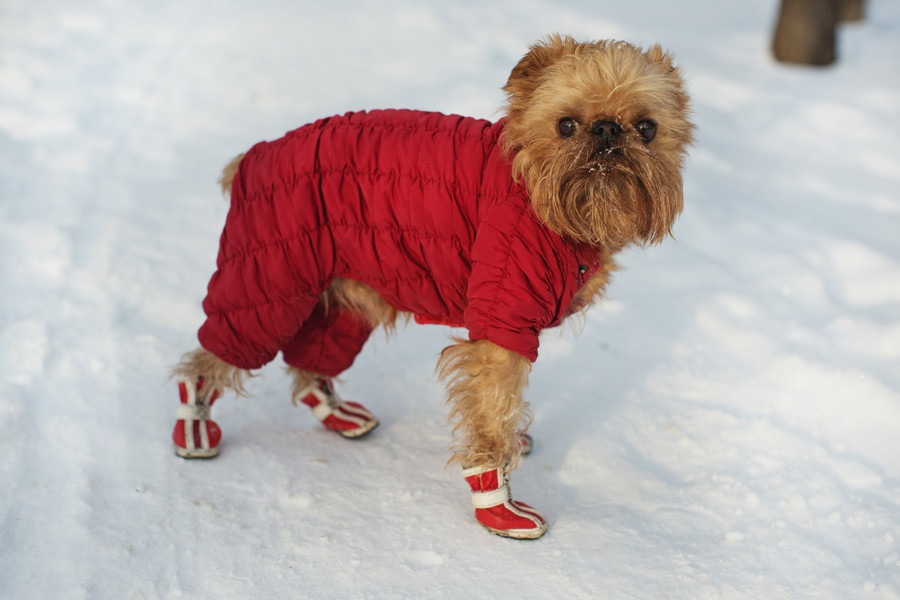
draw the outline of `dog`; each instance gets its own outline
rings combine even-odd
[[[508,477],[532,444],[527,432],[531,417],[523,395],[542,331],[599,301],[616,266],[615,254],[631,245],[654,245],[668,237],[683,206],[682,169],[693,134],[688,97],[680,70],[658,44],[644,50],[623,41],[579,42],[568,36],[552,35],[535,43],[514,67],[505,85],[505,116],[497,122],[404,109],[349,113],[316,121],[271,142],[260,142],[228,164],[219,182],[232,198],[204,308],[207,318],[199,331],[200,348],[184,355],[175,369],[180,399],[173,439],[178,456],[201,459],[217,455],[222,432],[211,418],[211,406],[227,388],[241,395],[246,375],[282,353],[293,379],[292,401],[307,405],[324,426],[346,438],[363,437],[379,422],[362,404],[341,400],[333,379],[348,369],[375,327],[394,328],[400,317],[412,315],[416,321],[466,327],[469,339],[455,339],[441,354],[436,370],[447,386],[454,437],[451,462],[458,463],[471,490],[476,520],[495,535],[530,540],[544,535],[548,524],[539,511],[511,497]]]

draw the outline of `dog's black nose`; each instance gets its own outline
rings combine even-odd
[[[622,128],[617,123],[610,121],[596,121],[591,128],[591,133],[597,136],[600,144],[599,151],[608,149],[616,143],[622,133]]]

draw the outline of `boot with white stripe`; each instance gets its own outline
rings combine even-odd
[[[221,431],[218,425],[210,419],[211,407],[220,395],[218,389],[209,389],[204,378],[200,377],[195,381],[188,379],[178,379],[180,402],[176,415],[177,419],[173,433],[176,454],[184,458],[210,458],[218,455]]]
[[[316,378],[309,386],[296,394],[293,399],[294,404],[301,402],[311,408],[313,414],[326,428],[334,431],[343,437],[351,439],[362,437],[370,432],[379,425],[379,421],[365,407],[355,402],[343,401],[334,390],[331,379],[325,378]]]
[[[477,467],[463,470],[463,475],[472,490],[472,503],[475,509],[475,515],[480,524],[493,533],[505,537],[520,539],[535,539],[541,537],[547,530],[546,522],[540,513],[526,504],[512,500],[507,475],[504,470],[499,468]]]
[[[534,445],[533,439],[531,435],[525,432],[520,432],[518,435],[518,441],[521,455],[526,456],[532,453]]]

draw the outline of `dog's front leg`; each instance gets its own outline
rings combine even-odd
[[[523,449],[521,437],[530,422],[530,415],[523,397],[530,368],[528,359],[486,340],[459,341],[443,351],[439,365],[439,375],[447,382],[450,417],[456,437],[451,460],[460,463],[464,470],[464,477],[472,489],[472,498],[477,520],[492,532],[506,537],[533,539],[541,536],[546,530],[546,522],[538,512],[523,503],[514,501],[510,496],[508,481],[509,473],[516,465]]]

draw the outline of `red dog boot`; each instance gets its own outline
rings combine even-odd
[[[521,455],[526,456],[532,452],[534,444],[532,436],[529,434],[521,431],[518,435],[518,442],[520,447]]]
[[[221,438],[221,431],[218,425],[210,419],[211,407],[220,395],[218,389],[208,389],[204,379],[200,377],[194,382],[183,378],[178,381],[179,394],[181,403],[176,414],[177,419],[173,433],[176,454],[184,458],[210,458],[216,456]]]
[[[379,421],[363,406],[355,402],[347,402],[342,400],[333,389],[332,380],[324,378],[317,378],[310,386],[296,395],[293,403],[301,402],[311,408],[314,416],[322,422],[325,427],[336,432],[343,437],[351,439],[360,437],[370,432],[379,425]]]
[[[547,530],[546,521],[537,511],[526,504],[512,500],[508,483],[508,477],[502,469],[496,468],[475,467],[463,471],[463,475],[472,490],[472,503],[475,508],[476,519],[491,532],[501,536],[519,539],[535,539],[541,537]]]

